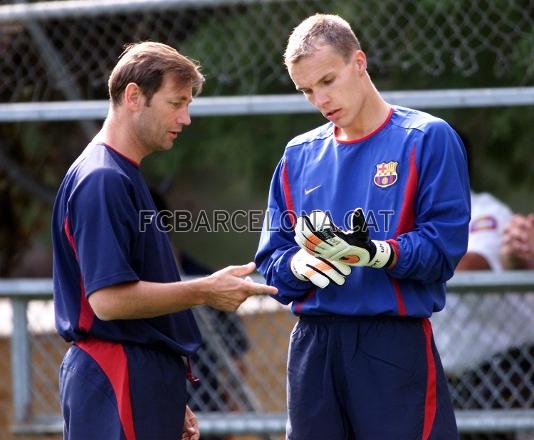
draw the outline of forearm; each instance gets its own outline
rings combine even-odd
[[[197,280],[168,283],[161,283],[141,281],[116,285],[97,290],[89,296],[89,302],[95,314],[100,320],[137,319],[150,318],[181,311],[204,303],[211,288],[212,281],[208,278],[202,278]]]
[[[451,278],[454,273],[455,267],[465,252],[465,247],[462,246],[461,239],[457,242],[449,241],[449,246],[440,247],[436,242],[427,238],[419,232],[412,231],[401,236],[397,239],[398,247],[398,252],[396,264],[387,270],[393,278],[404,279],[411,279],[424,282],[444,282]]]
[[[234,311],[249,297],[253,295],[273,295],[277,293],[277,288],[253,282],[248,276],[255,270],[255,266],[252,262],[245,265],[237,266],[229,266],[203,278],[184,282],[163,283],[139,281],[111,286],[93,292],[88,299],[91,306],[98,318],[102,320],[135,319],[150,318],[182,311],[198,305],[204,304],[218,310],[229,312]]]

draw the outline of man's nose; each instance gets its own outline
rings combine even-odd
[[[329,97],[328,94],[322,93],[316,93],[315,98],[315,106],[322,109],[329,101]]]
[[[191,119],[189,111],[189,109],[187,108],[179,113],[177,119],[178,123],[182,125],[186,125],[187,126],[191,124]]]

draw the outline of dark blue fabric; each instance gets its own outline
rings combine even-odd
[[[186,387],[186,367],[183,359],[165,352],[141,349],[135,345],[125,345],[130,375],[130,387],[132,395],[132,407],[137,440],[173,440],[180,439],[183,431],[185,408],[187,398]]]
[[[325,316],[321,317],[302,317],[291,334],[288,367],[288,406],[289,418],[287,440],[355,440],[422,440],[428,372],[425,350],[426,342],[421,319],[385,317],[366,318]],[[437,409],[430,440],[453,440],[459,438],[445,378],[435,346],[433,350],[437,380]]]
[[[181,438],[185,411],[186,395],[185,381],[186,369],[182,358],[162,351],[152,350],[133,345],[125,345],[130,385],[130,393],[136,440],[176,440]],[[70,348],[63,361],[60,371],[60,396],[62,413],[65,421],[64,432],[64,440],[125,440],[125,435],[120,422],[116,397],[110,382],[95,360],[83,350],[74,345]]]
[[[61,409],[64,421],[64,440],[92,440],[96,439],[125,440],[125,436],[121,426],[117,405],[117,401],[110,382],[95,361],[79,348],[72,346],[64,357],[60,370],[59,380]]]
[[[122,283],[140,280],[155,282],[173,282],[181,280],[168,235],[152,221],[147,220],[156,209],[146,184],[137,166],[110,148],[101,144],[90,144],[69,169],[60,187],[54,207],[52,222],[52,232],[54,256],[54,299],[57,331],[65,340],[70,341],[90,336],[101,339],[119,342],[133,342],[166,349],[181,354],[190,354],[196,351],[200,343],[200,335],[191,311],[186,311],[149,319],[121,320],[103,322],[94,316],[90,330],[84,331],[80,326],[82,285],[86,296],[102,288]],[[70,242],[63,225],[68,222],[74,243]],[[73,249],[73,243],[77,251],[77,256]]]

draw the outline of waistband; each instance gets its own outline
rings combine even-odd
[[[428,318],[401,316],[380,315],[372,316],[339,315],[335,314],[329,314],[327,315],[298,315],[299,320],[306,322],[319,324],[338,323],[356,323],[381,322],[420,322]]]
[[[187,380],[194,384],[196,384],[201,380],[193,374],[190,355],[181,355],[168,351],[154,348],[148,345],[136,344],[128,342],[122,342],[99,339],[91,336],[74,342],[72,343],[88,353],[94,352],[94,349],[98,350],[107,349],[117,349],[120,347],[122,351],[124,346],[129,345],[137,347],[146,350],[155,351],[171,357],[180,357],[186,362],[186,374]]]

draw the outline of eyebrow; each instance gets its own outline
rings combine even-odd
[[[328,72],[319,79],[316,83],[319,83],[325,80],[325,78],[332,74],[332,72]],[[296,90],[300,92],[304,92],[305,90],[309,90],[309,87],[297,87]]]
[[[169,99],[170,102],[186,102],[191,103],[193,99],[191,97],[187,96],[179,96],[181,97],[174,98],[174,97]]]

